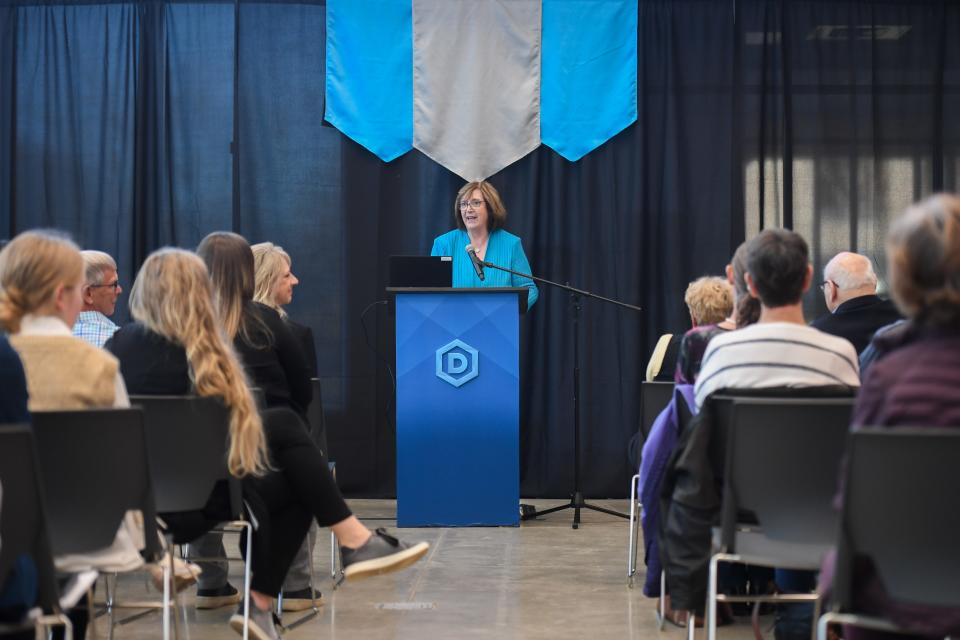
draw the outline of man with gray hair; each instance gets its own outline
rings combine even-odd
[[[821,286],[829,313],[814,320],[811,326],[824,332],[845,338],[853,344],[858,354],[866,348],[876,330],[901,318],[900,313],[891,301],[882,299],[876,295],[878,280],[868,257],[851,252],[841,252],[832,258],[824,268]]]
[[[82,288],[83,305],[73,328],[73,335],[101,348],[119,327],[108,318],[114,314],[117,299],[122,291],[118,277],[117,266],[112,256],[100,251],[87,250],[81,252],[85,268],[85,282]]]

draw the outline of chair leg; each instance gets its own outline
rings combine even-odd
[[[338,583],[338,576],[342,574],[342,569],[340,561],[339,542],[335,534],[331,530],[330,535],[331,545],[330,550],[331,572],[331,579],[333,582],[333,589],[336,590]]]
[[[660,592],[658,600],[658,630],[662,631],[665,625],[666,607],[666,576],[665,571],[661,571],[660,580]]]
[[[167,563],[162,563],[163,579],[163,585],[162,636],[164,640],[170,640],[170,610],[172,575],[171,565]]]
[[[695,640],[695,636],[696,634],[695,629],[695,625],[696,611],[688,611],[686,624],[687,626],[687,640]]]
[[[817,640],[817,635],[818,623],[821,616],[821,610],[823,601],[823,597],[818,597],[814,603],[813,622],[811,632],[811,640]]]
[[[628,545],[627,571],[628,587],[633,587],[634,581],[634,577],[637,567],[637,554],[638,538],[637,523],[638,519],[636,511],[637,511],[637,488],[639,481],[639,473],[631,477],[630,494],[629,528]]]
[[[114,607],[115,603],[117,574],[115,573],[105,574],[106,605],[108,617],[108,631],[107,636],[108,640],[113,640],[115,624],[114,613]]]
[[[251,578],[252,538],[253,525],[245,522],[243,526],[246,530],[246,549],[245,558],[243,608],[244,613],[243,636],[243,640],[249,640],[249,626]]]
[[[707,631],[707,640],[716,640],[717,606],[717,576],[719,556],[714,554],[710,559],[708,578],[708,595],[706,623]]]
[[[180,608],[179,603],[179,597],[176,590],[174,557],[171,549],[167,552],[169,581],[169,591],[172,597],[172,602],[165,602],[165,616],[167,613],[172,603],[173,611],[172,611],[174,622],[174,635],[177,640],[181,640],[181,633],[179,613]]]

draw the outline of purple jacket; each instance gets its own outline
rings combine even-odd
[[[653,597],[659,596],[661,567],[657,537],[659,522],[659,494],[666,466],[677,444],[679,423],[675,396],[655,420],[648,437],[643,447],[640,468],[640,498],[642,506],[641,521],[643,533],[647,571],[643,590],[644,596]],[[694,386],[690,384],[678,384],[674,390],[679,391],[693,414],[696,413]]]
[[[871,367],[858,396],[852,421],[853,427],[911,426],[960,427],[960,339],[960,331],[922,329],[915,326],[904,326],[904,330],[892,333],[888,339],[895,342],[886,346],[885,355]],[[870,562],[861,562],[855,569],[854,585],[856,605],[863,611],[884,616],[899,624],[923,634],[935,637],[960,635],[960,607],[936,607],[896,601],[888,595]],[[834,557],[832,553],[825,561],[821,579],[821,589],[828,592],[832,583]],[[897,511],[893,504],[891,514]]]

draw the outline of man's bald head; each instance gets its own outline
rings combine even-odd
[[[835,256],[828,262],[823,271],[824,281],[824,295],[828,309],[832,312],[841,304],[851,299],[867,295],[875,295],[877,287],[877,277],[873,269],[870,259],[865,256],[850,252],[841,252]]]

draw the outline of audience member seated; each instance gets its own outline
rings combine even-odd
[[[411,565],[427,552],[427,542],[409,546],[379,530],[373,534],[352,514],[342,498],[319,449],[312,443],[298,415],[287,408],[268,409],[260,417],[235,351],[224,338],[215,306],[211,280],[203,261],[193,253],[177,249],[161,249],[147,258],[134,283],[129,304],[135,322],[120,329],[106,346],[116,355],[134,394],[191,394],[220,398],[231,411],[228,464],[232,474],[241,479],[245,499],[260,525],[253,544],[251,626],[256,639],[278,639],[272,612],[272,597],[279,592],[290,562],[306,535],[311,518],[333,530],[341,541],[344,575],[349,579],[393,571]],[[226,486],[219,486],[202,513],[163,515],[177,541],[191,540],[228,516]],[[243,625],[242,608],[231,619],[231,626],[240,633]],[[253,255],[249,255],[249,272],[236,275],[252,285]]]
[[[805,325],[802,309],[802,296],[810,287],[813,272],[809,262],[807,244],[799,234],[785,230],[765,230],[747,243],[745,283],[751,296],[759,299],[761,307],[760,317],[756,324],[714,338],[707,347],[700,374],[695,386],[695,397],[698,410],[713,392],[725,389],[795,388],[806,387],[844,387],[855,388],[859,386],[857,353],[847,340],[826,334]],[[781,606],[782,614],[778,619],[778,637],[809,637],[812,609],[804,605]],[[815,576],[811,572],[776,570],[775,575],[776,584],[781,591],[807,591],[815,587]]]
[[[81,291],[83,306],[73,327],[73,335],[86,341],[101,348],[119,327],[108,318],[114,314],[117,299],[122,291],[119,281],[116,264],[112,257],[104,252],[88,250],[80,252],[84,260],[85,282]]]
[[[735,320],[732,315],[734,310],[734,294],[733,287],[726,279],[718,277],[701,277],[688,286],[684,299],[689,311],[693,328],[686,333],[681,340],[674,380],[676,384],[692,384],[697,376],[706,346],[713,337],[736,328]]]
[[[0,425],[29,424],[30,416],[27,408],[28,400],[26,381],[21,361],[5,336],[0,333]],[[15,559],[3,582],[0,582],[0,625],[20,623],[28,612],[36,604],[36,567],[32,559],[26,555]],[[32,640],[36,637],[33,631],[19,633],[12,633],[7,636],[13,640]],[[0,518],[4,517],[2,510],[2,486],[0,486]],[[81,620],[81,627],[86,623]]]
[[[227,336],[232,340],[252,384],[264,390],[267,407],[287,406],[297,412],[306,424],[306,410],[312,398],[311,370],[300,343],[275,309],[253,300],[255,285],[254,257],[249,245],[243,237],[229,232],[214,232],[205,237],[198,246],[197,253],[205,262],[209,271],[222,324]]]
[[[704,399],[716,390],[730,388],[809,387],[843,385],[854,388],[859,386],[858,363],[856,352],[847,340],[826,334],[805,324],[802,309],[802,296],[810,287],[812,274],[806,241],[798,234],[785,230],[765,230],[748,242],[746,283],[751,296],[759,299],[762,308],[757,324],[714,338],[708,345],[695,387],[697,407],[703,406]]]
[[[222,324],[240,357],[251,383],[263,391],[267,407],[287,406],[293,409],[307,423],[307,408],[312,399],[311,366],[302,346],[274,307],[253,300],[256,289],[255,262],[249,243],[239,235],[227,232],[213,232],[202,240],[197,251],[206,264],[210,273]],[[197,601],[197,607],[211,608],[228,604],[240,597],[234,586],[227,583],[226,564],[224,560],[205,563],[201,565],[210,578],[201,580]],[[221,533],[208,533],[189,546],[190,553],[211,558],[225,558]],[[297,607],[312,606],[312,600],[299,597],[292,599]],[[303,567],[302,555],[297,566],[300,571]]]
[[[868,345],[860,354],[859,360],[861,380],[865,380],[868,372],[872,364],[897,347],[903,340],[904,334],[912,330],[912,326],[906,319],[902,318],[881,328],[875,332]]]
[[[732,306],[732,293],[728,285],[722,278],[712,277],[702,277],[688,285],[684,298],[693,328],[704,326],[714,328],[719,323],[724,323],[730,314]],[[649,381],[674,381],[675,376],[679,375],[678,369],[683,335],[676,333],[660,336],[648,362],[645,379]]]
[[[900,319],[901,315],[893,303],[877,296],[877,278],[869,258],[855,253],[843,252],[833,257],[824,268],[821,286],[829,313],[818,318],[810,324],[815,328],[829,334],[845,338],[852,343],[858,354],[864,350],[877,330]]]
[[[691,414],[696,412],[692,386],[699,372],[702,355],[711,338],[724,332],[737,328],[738,299],[744,296],[749,297],[743,277],[746,271],[745,243],[741,243],[726,269],[726,287],[710,286],[712,279],[703,278],[691,284],[685,297],[693,319],[696,325],[694,309],[699,308],[697,300],[708,301],[708,306],[725,308],[727,317],[721,322],[691,329],[685,335],[681,344],[676,376],[676,389],[683,397]],[[647,571],[644,587],[644,596],[659,597],[661,567],[657,532],[659,525],[659,498],[664,469],[676,446],[680,424],[675,397],[656,419],[643,448],[640,469],[640,494],[643,507],[641,516]],[[682,626],[686,623],[687,611],[674,611],[671,606],[669,595],[665,595],[664,609],[667,620]],[[743,306],[749,324],[754,315],[749,307]],[[700,281],[708,286],[695,287]]]
[[[282,248],[267,241],[250,246],[254,256],[255,276],[254,301],[272,308],[279,314],[301,345],[311,377],[317,377],[317,367],[315,345],[312,330],[308,327],[294,322],[282,307],[291,303],[293,298],[293,288],[300,282],[292,271],[292,259]],[[318,531],[315,524],[311,524],[308,535],[292,562],[282,588],[283,595],[282,606],[284,611],[295,611],[308,609],[321,600],[321,593],[312,587],[310,565]],[[315,438],[315,442],[325,450],[326,444],[321,445]]]
[[[318,377],[315,342],[311,328],[293,321],[283,307],[291,303],[293,298],[293,287],[299,284],[299,279],[292,273],[292,261],[288,253],[283,248],[268,242],[251,245],[255,262],[255,283],[254,300],[275,310],[283,319],[294,335],[300,341],[312,377]]]
[[[33,412],[40,411],[116,407],[129,407],[129,400],[115,357],[71,335],[70,330],[82,306],[83,260],[77,247],[65,236],[46,231],[24,232],[8,243],[0,254],[0,326],[10,333],[10,342],[21,358],[29,392],[29,409]],[[56,566],[60,571],[75,572],[93,569],[104,571],[128,571],[145,565],[139,550],[143,548],[143,529],[138,515],[128,513],[118,530],[114,545],[95,552],[56,557]],[[193,567],[177,562],[177,572],[182,586],[194,580]],[[79,626],[77,636],[83,638],[86,616],[82,611],[73,616]],[[150,570],[158,587],[162,587],[162,569],[152,564]]]
[[[25,374],[20,358],[10,344],[6,336],[0,334],[0,424],[23,424],[31,422],[28,410],[28,397]]]
[[[960,428],[960,260],[960,198],[952,195],[938,195],[919,203],[894,222],[888,235],[887,257],[892,297],[908,320],[884,357],[873,364],[857,399],[853,417],[853,428],[895,426]],[[930,607],[896,601],[890,598],[872,567],[861,566],[853,584],[858,611],[882,616],[925,635],[915,638],[960,636],[960,607]],[[888,640],[911,637],[904,634],[890,634],[859,628],[848,628],[843,635],[848,640]]]

